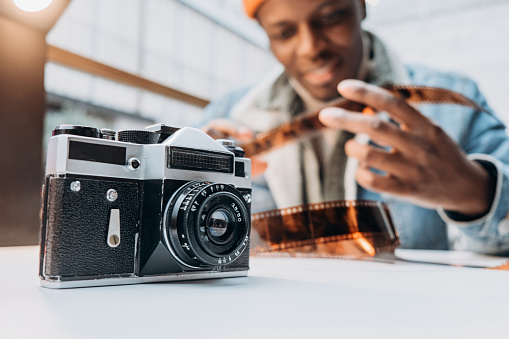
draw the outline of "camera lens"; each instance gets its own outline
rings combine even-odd
[[[221,237],[227,232],[228,228],[228,224],[230,223],[230,219],[228,215],[226,210],[222,209],[218,209],[213,212],[208,219],[206,226],[207,233],[216,243],[220,242]],[[231,224],[230,227],[231,230]]]
[[[245,202],[240,193],[233,187],[229,185],[198,181],[187,184],[174,194],[166,208],[165,215],[165,227],[167,244],[172,252],[180,259],[182,263],[190,267],[226,265],[231,263],[239,257],[247,247],[249,242],[250,216]]]

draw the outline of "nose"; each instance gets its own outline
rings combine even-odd
[[[297,55],[303,57],[314,58],[320,55],[327,47],[327,43],[325,37],[318,28],[316,29],[308,25],[302,25],[299,30],[299,38],[297,50]]]

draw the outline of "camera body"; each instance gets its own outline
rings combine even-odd
[[[40,257],[40,275],[42,287],[63,288],[246,276],[249,265],[250,210],[251,194],[251,164],[249,159],[243,157],[243,150],[228,141],[216,141],[200,130],[188,127],[179,129],[163,125],[155,125],[140,131],[112,131],[80,126],[61,125],[56,128],[48,143],[46,173],[43,194]]]

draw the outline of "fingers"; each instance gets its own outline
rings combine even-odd
[[[206,123],[208,124],[201,128],[205,132],[215,139],[223,139],[232,138],[237,140],[241,142],[248,142],[252,140],[254,136],[253,132],[247,128],[233,121],[225,119],[216,119]]]
[[[414,177],[416,175],[414,167],[409,166],[409,161],[402,153],[392,150],[389,151],[372,146],[358,143],[352,139],[347,142],[345,146],[345,152],[350,157],[356,158],[361,166],[368,168],[373,168],[383,172],[388,175],[395,176],[402,179],[406,179]]]
[[[386,193],[391,193],[397,195],[404,195],[407,191],[403,182],[394,176],[385,174],[385,175],[372,172],[371,169],[365,166],[358,166],[356,174],[356,179],[359,184],[363,187],[367,189],[375,192]]]
[[[320,112],[319,117],[320,121],[325,125],[332,128],[347,130],[352,133],[364,133],[369,135],[374,142],[384,145],[389,145],[397,148],[401,151],[405,151],[411,140],[409,135],[403,131],[396,125],[392,123],[384,121],[377,117],[346,111],[340,108],[325,108]]]
[[[411,106],[403,99],[396,96],[390,92],[380,87],[357,80],[344,80],[338,84],[338,91],[343,97],[352,101],[358,102],[374,108],[379,111],[385,111],[397,122],[404,125],[409,128],[417,126],[429,121],[429,120]]]
[[[372,146],[360,144],[353,140],[348,140],[345,146],[345,153],[350,157],[356,158],[359,162],[360,165],[370,168],[375,168],[386,173],[389,173],[399,175],[404,175],[406,170],[405,161],[401,155],[401,153],[397,153],[393,151],[389,151]]]

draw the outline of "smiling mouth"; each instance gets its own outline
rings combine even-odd
[[[322,66],[306,71],[303,74],[303,79],[309,83],[316,86],[322,86],[330,83],[334,78],[335,73],[338,67],[337,62],[330,62]]]

